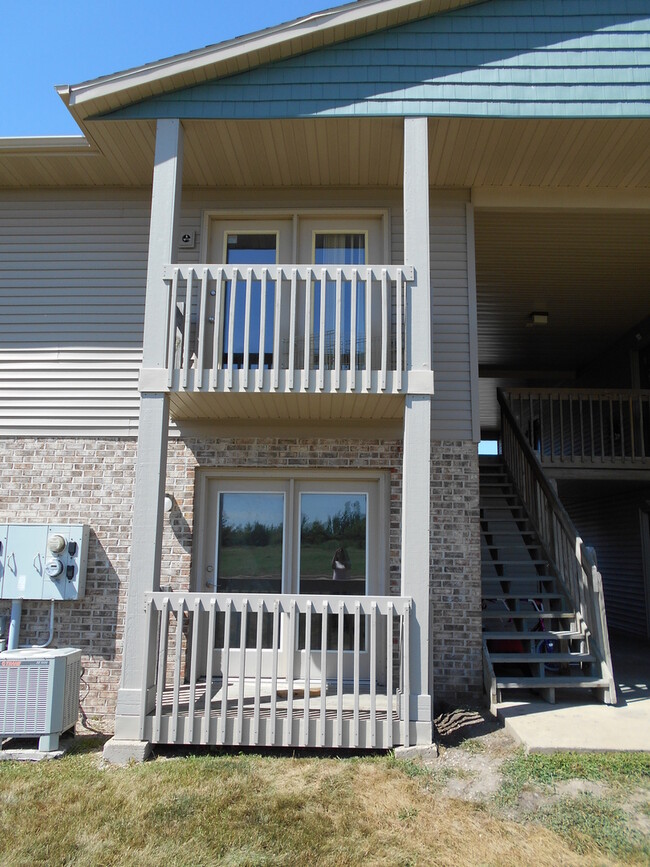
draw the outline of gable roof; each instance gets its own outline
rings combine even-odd
[[[83,130],[87,118],[109,113],[145,99],[223,77],[241,73],[257,67],[408,22],[487,1],[483,0],[357,0],[352,2],[224,42],[75,85],[58,86],[57,91]]]
[[[183,116],[175,99],[214,89],[220,109],[202,116],[231,118],[209,125],[186,113],[184,182],[189,186],[400,186],[403,137],[398,117],[410,113],[409,105],[378,107],[382,120],[372,119],[374,97],[399,94],[400,87],[359,94],[356,104],[342,88],[388,76],[401,66],[402,34],[430,41],[419,49],[419,71],[404,82],[429,89],[439,104],[419,102],[419,92],[405,93],[414,113],[430,114],[431,184],[450,187],[519,186],[650,188],[650,164],[647,159],[650,89],[650,0],[358,0],[287,24],[59,90],[85,135],[65,138],[0,139],[0,187],[97,186],[147,186],[151,183],[156,117],[165,115],[159,105],[168,100],[174,116]],[[330,114],[313,109],[274,114],[271,77],[297,70],[297,83],[319,88],[312,71],[322,57],[336,70],[339,59],[362,43],[373,46],[362,61],[347,82],[335,82],[342,94]],[[603,96],[609,115],[598,107],[574,120],[571,107],[551,118],[523,110],[509,113],[496,97],[514,82],[526,100],[537,93],[531,74],[549,75],[543,86],[559,87],[564,96],[577,93],[576,84]],[[259,114],[229,115],[223,95],[242,86],[249,88],[248,103],[263,102]],[[449,89],[479,94],[490,112],[454,111]],[[394,47],[393,69],[383,70],[376,45]],[[445,39],[456,64],[453,71],[441,62]],[[576,82],[562,79],[580,67],[585,75]],[[626,120],[625,113],[637,94],[641,97]],[[477,44],[463,40],[473,26]],[[562,33],[574,42],[569,48],[561,42]],[[444,41],[431,48],[432,33]],[[584,92],[577,96],[577,105],[587,104]],[[505,20],[508,13],[508,30],[494,26]],[[488,51],[478,43],[492,38]],[[309,159],[317,149],[322,159]],[[536,63],[522,49],[529,47]],[[473,58],[460,55],[474,49]],[[427,77],[427,68],[440,75]],[[128,123],[112,122],[130,116]],[[582,62],[588,54],[595,62]]]
[[[425,116],[565,118],[650,117],[650,2],[642,0],[492,0],[368,34],[239,73],[152,97],[100,117],[112,119],[155,119],[166,116],[187,119],[267,119],[271,118]]]

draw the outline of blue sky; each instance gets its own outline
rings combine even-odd
[[[191,3],[166,0],[0,0],[2,49],[0,56],[0,136],[73,135],[80,132],[54,89],[54,85],[73,84],[218,42],[338,5],[344,0],[207,0],[195,0]]]

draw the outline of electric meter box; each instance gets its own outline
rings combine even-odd
[[[89,527],[85,525],[45,524],[31,524],[27,525],[9,524],[0,526],[0,598],[10,600],[20,600],[73,601],[84,596],[88,550]]]

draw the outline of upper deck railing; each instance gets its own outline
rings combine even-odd
[[[538,388],[509,389],[504,393],[513,414],[531,449],[536,452],[542,465],[617,468],[641,468],[650,466],[650,390],[638,390],[568,388],[562,389]]]
[[[302,393],[398,394],[406,390],[407,342],[406,287],[413,278],[413,267],[386,265],[354,266],[324,265],[168,265],[164,270],[164,279],[168,287],[167,388],[171,392]]]

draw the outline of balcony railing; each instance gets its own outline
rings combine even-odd
[[[520,429],[543,465],[583,466],[623,468],[650,467],[650,390],[560,389],[529,388],[507,390],[504,395]]]
[[[154,743],[374,749],[409,743],[408,697],[410,688],[408,651],[411,604],[410,598],[333,596],[151,593],[146,595],[148,644],[140,724],[141,737]]]
[[[207,265],[168,265],[163,271],[168,290],[167,387],[169,391],[239,393],[349,393],[398,394],[405,390],[407,330],[406,321],[406,286],[413,278],[413,268],[405,266]]]

